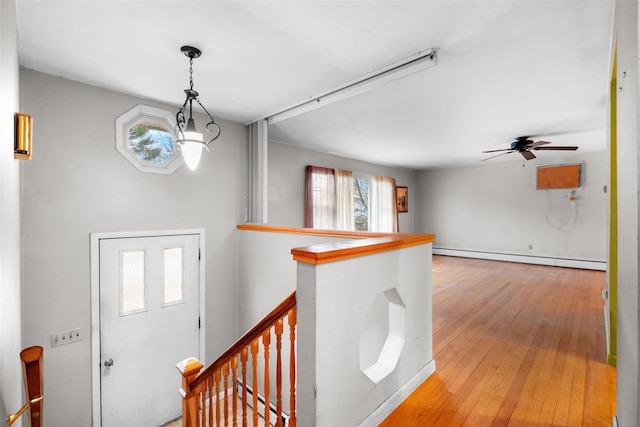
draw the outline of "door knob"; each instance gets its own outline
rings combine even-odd
[[[111,368],[113,365],[113,359],[109,358],[104,361],[104,366],[108,368]]]

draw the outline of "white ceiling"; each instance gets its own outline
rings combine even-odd
[[[371,91],[268,127],[270,139],[385,165],[417,169],[478,164],[486,156],[481,150],[504,148],[518,135],[533,135],[557,145],[580,145],[580,151],[606,150],[607,94],[612,31],[613,0],[351,1],[55,1],[17,0],[20,64],[26,68],[178,106],[185,100],[183,90],[188,87],[188,59],[179,51],[182,45],[197,46],[204,54],[194,61],[194,84],[204,105],[214,116],[244,123],[271,115],[297,103],[428,48],[437,49],[438,65]],[[523,161],[517,153],[491,160]],[[535,152],[540,158],[553,152]]]

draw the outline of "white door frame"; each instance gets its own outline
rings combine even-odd
[[[205,229],[185,229],[178,230],[135,231],[131,232],[104,232],[90,233],[90,275],[91,297],[91,360],[92,366],[91,370],[92,382],[92,426],[101,427],[101,392],[100,315],[100,239],[112,239],[185,235],[199,235],[200,260],[206,260],[205,253]],[[199,266],[199,302],[200,318],[199,341],[200,351],[199,360],[205,361],[205,295],[205,261],[200,261]],[[178,391],[175,398],[179,398]],[[180,384],[175,384],[178,389]]]

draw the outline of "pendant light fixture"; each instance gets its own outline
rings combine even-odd
[[[209,145],[220,136],[221,130],[220,126],[216,124],[214,119],[198,99],[199,93],[193,89],[193,59],[201,56],[202,52],[197,48],[189,46],[182,46],[181,49],[185,56],[189,57],[189,89],[185,89],[186,98],[184,103],[176,115],[176,125],[174,131],[177,143],[186,164],[191,170],[195,170],[200,162],[203,147],[210,151],[214,151]],[[192,115],[192,107],[193,101],[197,102],[208,116],[211,121],[204,126],[208,132],[214,133],[214,137],[205,143],[203,134],[197,131],[195,125]],[[188,119],[185,118],[185,110],[188,105]]]

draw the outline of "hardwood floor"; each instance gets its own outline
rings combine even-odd
[[[429,378],[382,423],[382,427],[399,426],[474,426],[564,426],[610,427],[615,413],[615,368],[607,366],[602,291],[606,287],[604,272],[447,257],[433,256],[433,340],[436,372]]]

